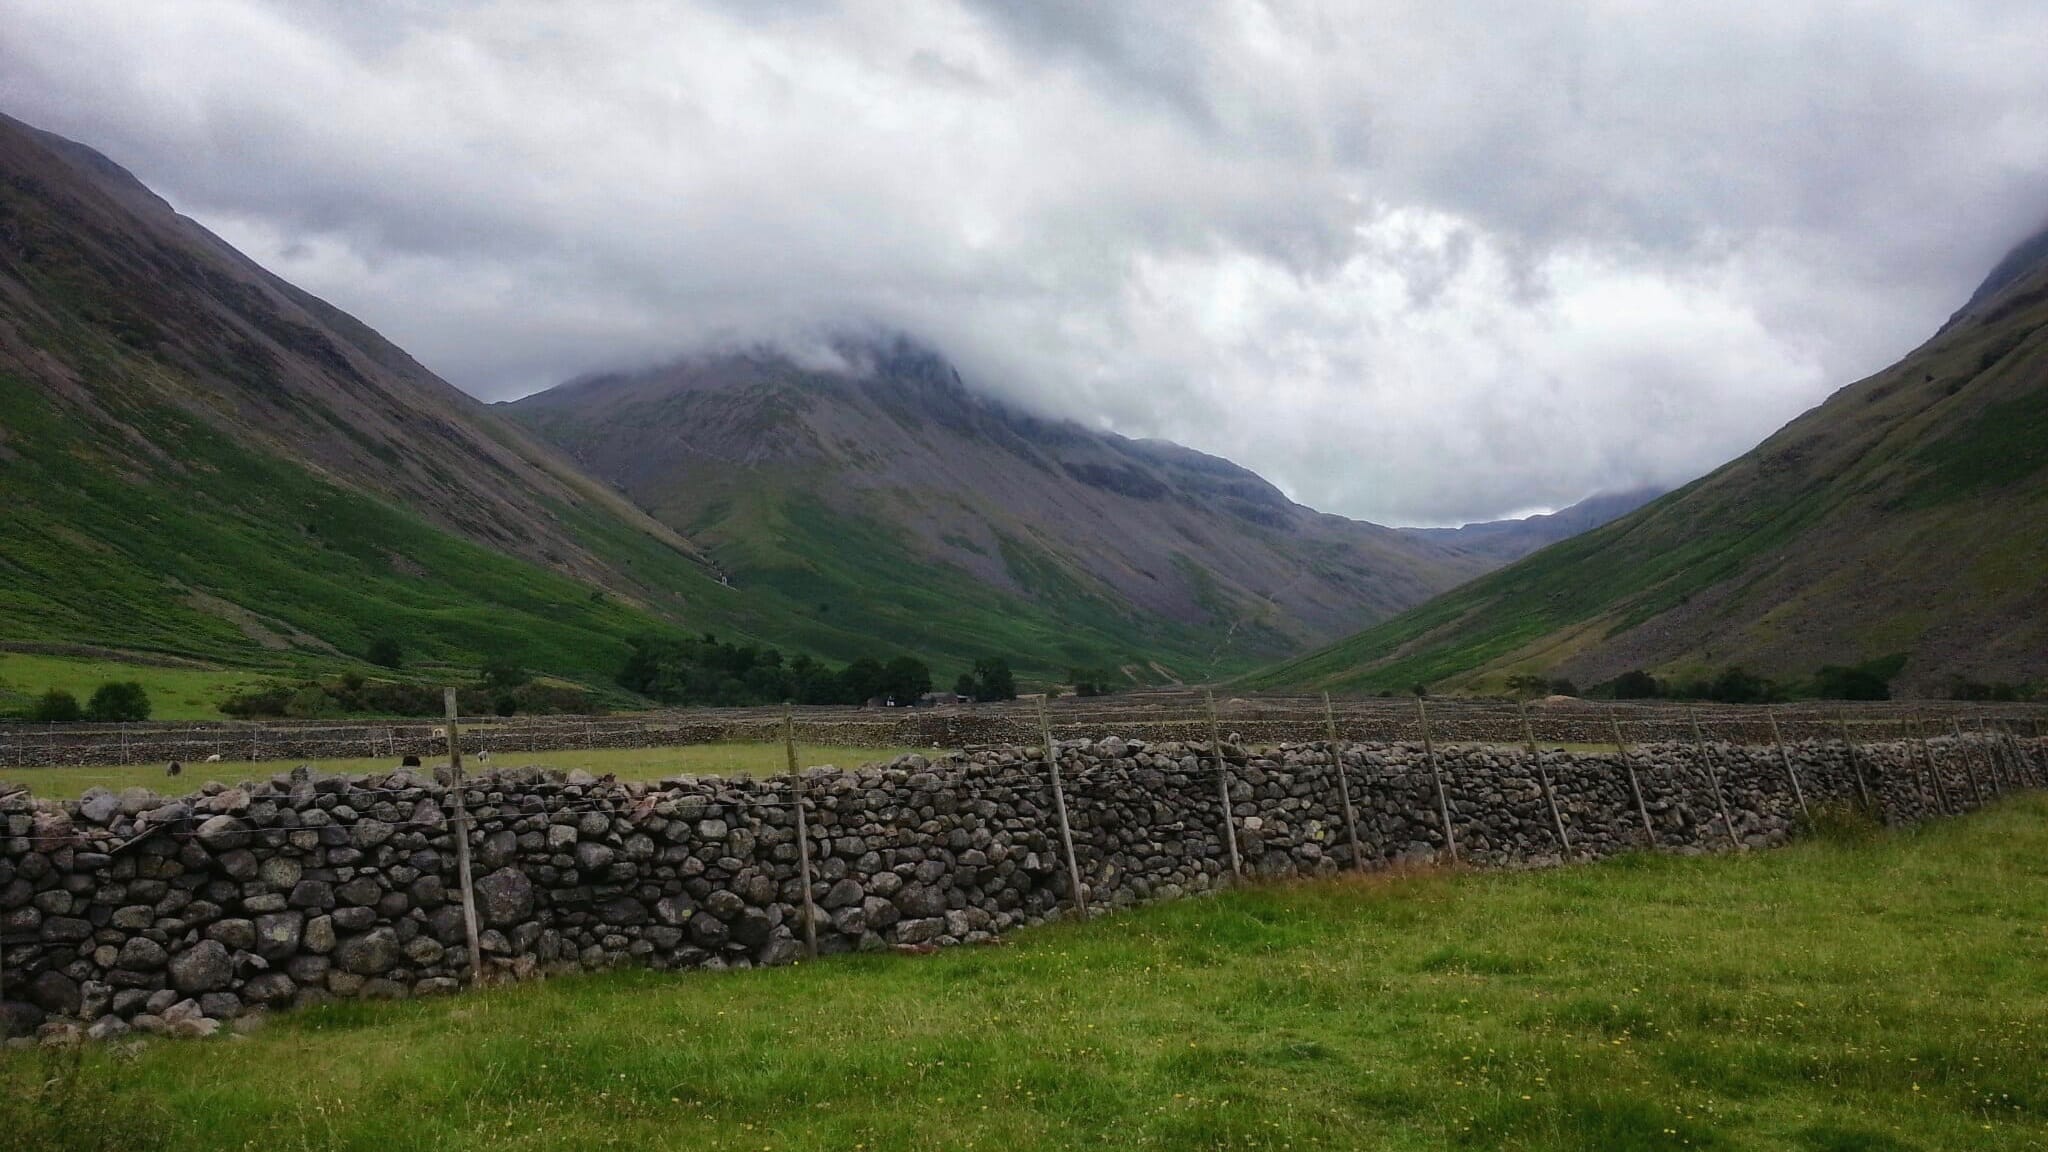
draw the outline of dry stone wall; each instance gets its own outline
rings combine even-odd
[[[803,949],[800,849],[808,849],[821,953],[981,942],[1073,907],[1047,766],[1035,748],[1009,747],[763,780],[679,778],[651,785],[504,768],[463,784],[486,975],[515,977],[633,963],[658,968],[728,968],[787,963]],[[135,790],[61,803],[0,795],[0,1027],[17,1035],[84,1029],[99,1039],[139,1030],[201,1036],[244,1014],[347,997],[394,998],[452,992],[471,979],[458,870],[456,790],[416,773],[320,778],[304,770],[173,799]],[[1296,876],[1450,856],[1478,866],[1530,867],[1654,846],[1681,853],[1771,846],[1794,834],[1804,804],[1867,804],[1894,825],[1968,809],[2008,790],[2048,785],[2041,741],[2009,739],[1910,741],[1859,746],[1811,740],[1787,747],[1653,743],[1624,756],[1459,747],[1429,755],[1416,744],[1297,744],[1256,755],[1226,744],[1229,831],[1223,820],[1218,767],[1205,745],[1112,738],[1062,745],[1061,762],[1076,865],[1093,908],[1120,907],[1214,890],[1232,881],[1231,836],[1248,877]],[[1340,767],[1354,807],[1347,817],[1338,783]],[[805,804],[807,836],[798,842],[797,803]]]

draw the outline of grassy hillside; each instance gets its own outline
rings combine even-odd
[[[1338,644],[1251,677],[1256,685],[1401,690],[1418,683],[1451,688],[1492,687],[1518,671],[1568,675],[1584,686],[1635,668],[1679,674],[1738,665],[1787,680],[1810,675],[1822,664],[1900,663],[1902,687],[1938,691],[1951,677],[2014,682],[2048,680],[2048,261],[1980,300],[1899,365],[1840,391],[1739,459],[1632,515],[1551,548]]]
[[[403,510],[323,480],[302,467],[227,440],[175,410],[135,401],[111,385],[96,391],[101,415],[112,424],[141,431],[159,455],[123,459],[115,434],[53,404],[43,391],[11,374],[0,373],[0,421],[8,430],[4,468],[11,498],[0,506],[0,565],[9,576],[0,592],[0,625],[12,641],[79,643],[283,670],[306,669],[360,657],[379,634],[399,636],[414,660],[470,667],[501,652],[529,667],[607,680],[625,657],[625,638],[655,625],[654,618],[604,591],[438,530]]]
[[[2039,1148],[2048,1138],[2048,937],[2048,801],[2027,796],[1930,829],[1721,858],[1637,857],[1542,873],[1350,877],[1238,892],[1017,934],[1007,947],[950,950],[934,956],[856,955],[762,972],[582,976],[428,1002],[350,1004],[279,1019],[251,1037],[87,1052],[78,1068],[31,1052],[0,1052],[0,1124],[15,1149],[289,1147],[407,1149],[653,1147],[708,1149],[1455,1149],[1778,1149],[1813,1152]]]

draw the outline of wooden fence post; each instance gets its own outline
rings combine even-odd
[[[1706,775],[1724,823],[1726,834],[1737,851],[1746,850],[1733,827],[1731,814],[1705,742],[1695,709],[1688,706],[1687,713],[1694,738],[1694,744],[1698,762]]]
[[[1811,814],[1804,796],[1798,774],[1784,742],[1772,706],[1766,705],[1766,713],[1773,739],[1782,763],[1789,778],[1797,801],[1804,817],[1811,823]]]
[[[1225,834],[1233,877],[1242,879],[1242,865],[1235,833],[1235,820],[1229,785],[1227,761],[1223,754],[1217,711],[1212,690],[1205,690],[1211,748],[1216,761],[1219,792]]]
[[[1438,804],[1441,825],[1452,864],[1459,863],[1459,854],[1448,806],[1447,791],[1444,784],[1438,756],[1434,749],[1432,734],[1425,701],[1420,695],[1416,699],[1426,757],[1429,764]]]
[[[2022,777],[2029,786],[2037,786],[2048,785],[2048,772],[2044,772],[2036,762],[2031,752],[2022,745],[2020,740],[2010,724],[2001,722],[2000,727],[2016,761],[2021,770]]]
[[[1533,733],[1533,727],[1525,705],[1519,698],[1517,704],[1525,739],[1525,747],[1536,768],[1543,794],[1553,820],[1554,829],[1566,856],[1572,855],[1572,846],[1557,803],[1551,781]]]
[[[802,775],[794,741],[793,705],[785,703],[784,739],[787,769],[792,780],[796,830],[799,854],[804,936],[807,958],[817,959],[816,911],[812,889],[813,875],[806,817],[807,783]]]
[[[1065,855],[1071,891],[1078,915],[1083,921],[1090,917],[1073,844],[1059,765],[1057,744],[1053,736],[1045,701],[1041,696],[1038,705],[1038,715],[1044,753],[1054,797],[1061,841]]]
[[[474,894],[470,839],[470,821],[466,806],[466,793],[458,719],[457,689],[449,686],[443,690],[450,766],[449,774],[454,806],[458,875],[472,983],[481,982],[483,974],[478,922]]]
[[[1988,768],[1993,780],[1994,794],[2002,794],[2015,790],[2013,767],[2004,744],[1992,730],[1987,719],[1980,716],[1977,722],[1979,746],[1983,749]]]
[[[1848,760],[1862,805],[1866,813],[1881,820],[1882,814],[1877,807],[1867,785],[1856,746],[1846,721],[1846,712],[1838,708],[1837,719]]]
[[[1329,693],[1323,692],[1326,739],[1337,777],[1345,822],[1348,842],[1355,870],[1361,872],[1365,871],[1365,862],[1357,832],[1355,809],[1348,788],[1348,775],[1338,743],[1338,732]]]
[[[1919,713],[1915,711],[1911,716],[1910,722],[1914,739],[1917,743],[1925,768],[1933,780],[1936,796],[1941,812],[1946,815],[1953,815],[1955,811],[1929,744],[1924,734]]]
[[[1978,806],[1982,806],[1986,800],[1986,794],[1975,770],[1976,749],[1972,747],[1966,739],[1958,717],[1951,715],[1952,734],[1957,743],[1959,756],[1963,763],[1967,778],[1971,786],[1973,797]]]
[[[1656,848],[1657,840],[1629,748],[1626,742],[1615,710],[1610,708],[1609,713],[1615,744],[1625,769],[1633,801],[1638,812],[1648,846]]]

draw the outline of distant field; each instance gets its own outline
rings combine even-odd
[[[599,775],[610,773],[624,779],[655,779],[672,774],[770,774],[785,770],[785,753],[781,744],[717,744],[654,748],[575,750],[497,754],[489,765],[498,768],[535,765],[566,770],[580,768]],[[167,779],[163,765],[20,768],[0,767],[0,780],[25,784],[37,795],[74,798],[95,785],[116,790],[136,785],[165,792],[194,790],[210,780],[231,784],[288,771],[300,762],[276,760],[257,762],[188,763],[181,778]],[[827,764],[851,767],[916,751],[931,755],[932,749],[799,746],[799,757],[805,768]],[[388,771],[399,765],[394,756],[308,761],[322,774]],[[472,754],[465,765],[473,771],[483,766]]]
[[[2036,794],[1915,833],[1866,833],[1737,857],[1634,857],[1557,871],[1340,879],[1250,890],[1020,933],[1005,947],[840,958],[764,972],[593,975],[414,1004],[357,1003],[279,1019],[251,1037],[90,1052],[76,1071],[33,1053],[0,1053],[0,1127],[11,1150],[180,1148],[889,1150],[1196,1149],[1772,1150],[1834,1152],[2039,1149],[2048,1139],[2048,802]]]
[[[268,683],[276,675],[245,669],[221,669],[165,667],[102,659],[0,652],[0,707],[11,707],[37,699],[52,687],[69,691],[84,705],[100,684],[110,681],[138,681],[146,687],[152,702],[152,720],[222,719],[219,704],[233,694]]]

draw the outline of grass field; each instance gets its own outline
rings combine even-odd
[[[586,1148],[815,1149],[1775,1149],[1815,1152],[2042,1148],[2048,1135],[2048,799],[2034,795],[1916,833],[1854,833],[1742,858],[1637,857],[1552,872],[1349,878],[1239,892],[1020,934],[1006,947],[852,957],[758,973],[593,975],[424,1003],[346,1005],[278,1020],[250,1037],[89,1052],[77,1068],[35,1053],[0,1054],[0,1128],[20,1152],[61,1147],[480,1149]]]
[[[614,774],[623,779],[653,779],[681,773],[713,775],[781,773],[785,768],[785,753],[782,745],[734,743],[651,748],[574,750],[498,754],[489,765],[495,768],[535,766]],[[0,767],[0,781],[26,784],[35,795],[69,798],[95,786],[118,790],[135,785],[169,793],[195,790],[210,780],[231,784],[288,771],[300,762],[274,760],[257,762],[191,763],[179,779],[166,778],[163,765],[113,765],[39,768]],[[932,749],[799,746],[799,757],[804,766],[834,765],[852,767],[918,750],[931,755]],[[320,774],[386,772],[397,766],[395,757],[309,760]],[[472,753],[465,763],[473,771],[482,766]]]
[[[109,681],[137,681],[149,692],[153,720],[221,720],[220,703],[236,693],[260,687],[276,677],[257,670],[163,666],[84,657],[0,652],[0,709],[29,704],[53,687],[71,692],[83,706],[96,688]]]

